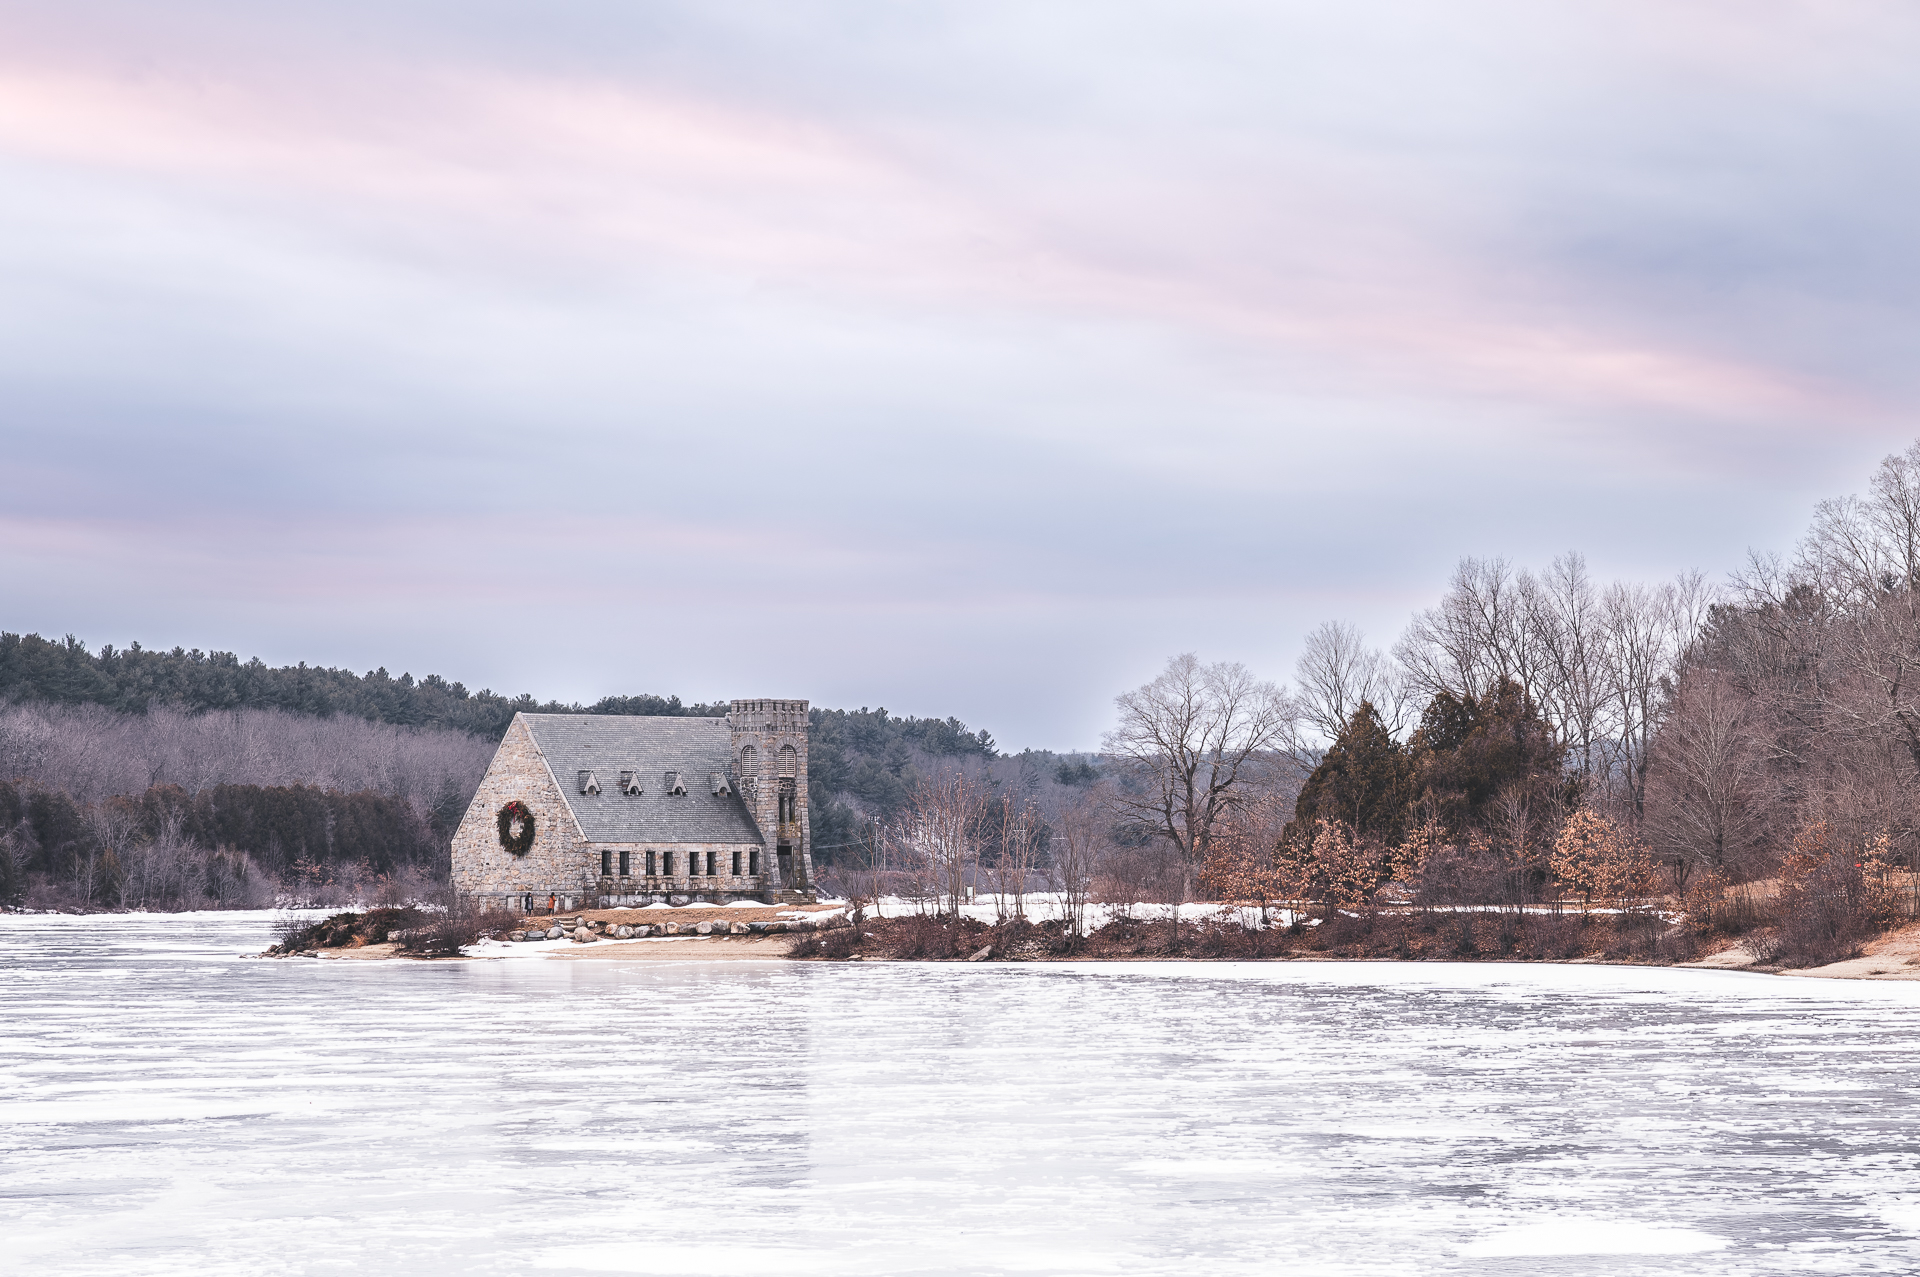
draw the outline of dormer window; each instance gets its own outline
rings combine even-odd
[[[730,796],[732,792],[731,787],[725,774],[720,772],[713,772],[710,777],[712,789],[712,793],[716,796]]]
[[[683,781],[682,773],[675,771],[665,773],[666,792],[673,796],[685,796],[688,792]]]
[[[643,790],[638,774],[632,770],[622,769],[619,774],[619,787],[622,793],[629,797],[642,795]]]
[[[599,783],[593,771],[583,769],[578,772],[578,784],[579,792],[583,795],[599,795],[602,791]]]

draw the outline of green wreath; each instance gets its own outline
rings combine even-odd
[[[499,842],[506,851],[515,855],[523,855],[531,849],[535,836],[535,819],[530,809],[521,800],[512,800],[500,809],[497,816]],[[515,822],[519,823],[520,832],[516,836],[512,830]]]

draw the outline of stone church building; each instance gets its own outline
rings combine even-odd
[[[517,713],[452,840],[452,883],[481,903],[521,910],[544,908],[551,895],[562,909],[745,899],[795,901],[814,899],[807,805],[808,702],[802,700],[735,700],[724,718]]]

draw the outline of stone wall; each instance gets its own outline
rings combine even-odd
[[[549,893],[562,896],[562,908],[578,907],[596,888],[600,858],[587,845],[557,784],[523,721],[516,715],[452,840],[452,883],[454,888],[493,904],[503,898],[533,894],[543,905]],[[520,799],[534,813],[535,843],[525,855],[511,855],[499,844],[497,813],[511,799]]]
[[[602,852],[610,856],[614,873],[597,876],[595,891],[603,907],[669,902],[675,897],[721,903],[737,899],[760,898],[769,890],[765,863],[758,874],[751,871],[756,856],[764,863],[770,853],[758,844],[653,844],[594,844],[590,848],[598,872]],[[656,868],[664,868],[663,854],[673,855],[674,874],[645,874],[647,852],[654,852]],[[688,874],[686,856],[695,855],[702,857],[702,873]],[[618,874],[620,851],[630,852],[630,874]],[[718,872],[710,876],[704,872],[706,857],[711,854]],[[733,853],[739,852],[742,873],[735,875],[731,872]]]
[[[769,886],[777,890],[813,890],[807,775],[809,725],[807,700],[744,699],[731,701],[728,717],[736,784],[769,848]],[[795,818],[784,825],[779,821],[779,779],[785,770],[780,763],[782,747],[790,748],[796,789]],[[777,847],[784,840],[795,847],[790,881],[780,878]]]

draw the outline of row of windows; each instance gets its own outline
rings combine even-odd
[[[649,851],[644,853],[644,872],[646,876],[675,876],[679,853]],[[685,852],[685,872],[690,876],[703,876],[703,858],[700,852]],[[628,850],[618,852],[618,872],[621,877],[633,876],[635,853]],[[719,876],[719,852],[710,850],[704,853],[704,876]],[[608,876],[614,875],[615,853],[608,849],[601,852],[601,875]],[[748,876],[760,874],[759,852],[751,849],[744,856]],[[731,874],[736,877],[742,875],[743,853],[737,849],[731,852]]]

